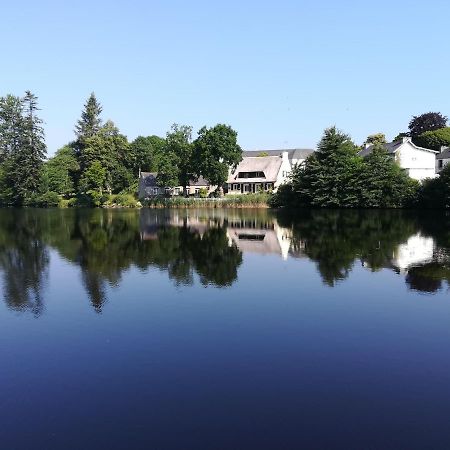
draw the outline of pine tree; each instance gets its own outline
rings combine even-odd
[[[95,135],[100,130],[102,123],[100,116],[102,111],[102,107],[96,98],[95,94],[92,92],[90,96],[84,105],[84,109],[81,114],[81,117],[78,121],[75,127],[75,132],[77,136],[79,142],[82,144],[84,140]]]
[[[18,104],[14,102],[14,116],[17,123],[13,126],[4,148],[10,148],[2,163],[1,180],[3,202],[17,204],[23,204],[28,200],[39,193],[41,181],[41,173],[46,151],[44,131],[42,125],[43,121],[36,115],[39,110],[37,103],[37,97],[28,90],[20,101],[20,121],[18,117]]]
[[[362,164],[362,159],[357,155],[358,149],[348,136],[339,131],[334,126],[325,130],[324,135],[319,143],[316,155],[316,161],[312,160],[312,167],[306,169],[310,171],[311,184],[309,187],[309,193],[312,205],[316,206],[335,207],[356,207],[360,204],[361,179],[359,175]]]
[[[22,115],[23,105],[22,99],[19,97],[11,95],[6,95],[8,96],[0,98],[0,163],[13,154],[20,148],[22,136],[23,119]]]

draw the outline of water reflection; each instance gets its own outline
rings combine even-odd
[[[410,289],[426,293],[433,293],[448,287],[450,282],[450,216],[443,213],[435,215],[404,211],[305,211],[295,218],[277,215],[265,210],[237,210],[229,211],[215,209],[211,210],[157,210],[129,211],[94,210],[0,210],[0,269],[2,273],[2,296],[9,308],[38,315],[43,311],[45,287],[49,269],[50,250],[54,250],[62,257],[80,270],[82,283],[94,310],[100,313],[107,298],[108,288],[120,285],[124,272],[132,267],[145,271],[154,268],[164,271],[175,285],[191,286],[199,283],[204,286],[227,287],[235,283],[245,254],[266,255],[278,255],[282,259],[304,258],[315,263],[325,285],[332,286],[350,276],[356,263],[373,272],[383,269],[392,270],[402,276]],[[277,264],[276,258],[269,264]]]

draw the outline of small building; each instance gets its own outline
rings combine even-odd
[[[184,195],[184,191],[183,186],[169,187],[164,187],[158,186],[157,179],[157,172],[141,172],[139,179],[138,194],[139,199],[143,200],[143,199],[161,196],[180,196]],[[202,177],[200,177],[196,180],[192,180],[186,188],[188,195],[198,197],[202,189],[206,190],[208,195],[216,188],[210,185],[209,182]]]
[[[239,194],[254,193],[264,191],[276,191],[281,184],[285,182],[291,171],[291,164],[286,150],[276,156],[245,156],[234,170],[230,169],[227,181],[226,190],[228,194]],[[269,152],[261,152],[261,155],[265,155]]]
[[[416,146],[408,136],[397,141],[385,144],[385,147],[387,151],[398,163],[401,168],[407,172],[410,177],[418,181],[422,181],[428,178],[434,178],[436,175],[436,155],[438,152],[434,150]],[[374,147],[372,144],[367,144],[365,148],[358,153],[362,156],[366,156],[370,154]]]
[[[441,152],[436,155],[436,173],[439,174],[442,169],[450,162],[450,147],[441,147]]]

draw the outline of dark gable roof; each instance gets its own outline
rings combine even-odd
[[[305,159],[315,151],[312,149],[288,149],[268,150],[260,149],[262,150],[248,151],[243,151],[242,157],[255,157],[264,155],[265,156],[280,156],[284,152],[288,152],[288,159]]]
[[[384,146],[388,153],[393,155],[396,151],[403,143],[400,139],[399,141],[395,141],[390,143],[386,143]],[[368,155],[372,152],[374,145],[372,144],[363,149],[359,152],[359,155],[363,156],[363,157]]]
[[[140,178],[145,186],[146,187],[157,187],[157,182],[156,177],[157,179],[157,173],[145,172],[141,172],[140,177]]]
[[[450,147],[448,147],[440,153],[436,155],[436,158],[439,159],[449,159],[450,157]]]

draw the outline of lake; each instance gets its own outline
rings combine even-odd
[[[0,442],[3,449],[283,449],[340,448],[351,449],[450,448],[450,215],[407,211],[305,211],[294,219],[265,210],[4,210],[0,210],[0,393]]]

